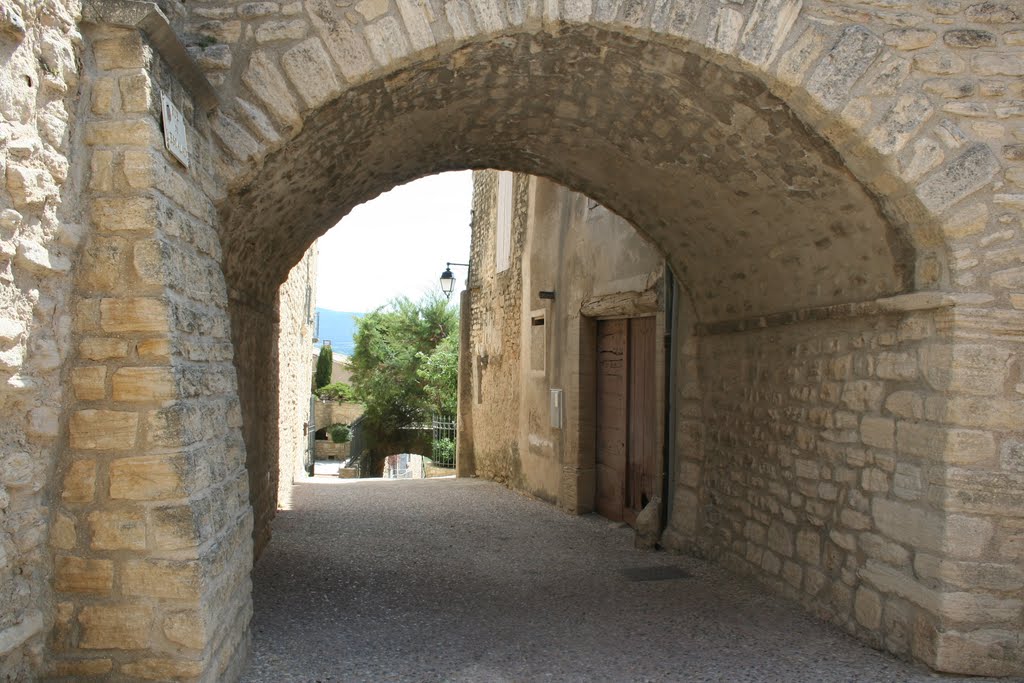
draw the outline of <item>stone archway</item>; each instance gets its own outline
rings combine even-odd
[[[365,3],[346,9],[317,0],[303,4],[197,5],[176,20],[182,35],[204,35],[192,52],[216,87],[217,107],[205,112],[209,92],[160,17],[131,3],[93,2],[86,34],[90,108],[79,121],[91,163],[86,201],[91,226],[75,276],[77,342],[61,500],[52,510],[55,562],[53,658],[57,672],[202,679],[232,678],[245,651],[253,511],[257,543],[265,541],[274,502],[274,402],[258,400],[274,390],[274,290],[314,238],[355,205],[413,177],[452,168],[499,167],[546,175],[585,192],[632,221],[664,251],[692,294],[696,339],[682,367],[694,408],[684,427],[688,449],[672,527],[678,545],[698,549],[798,597],[867,640],[942,670],[982,673],[1020,672],[1021,602],[1011,596],[1021,535],[1018,374],[1017,245],[1021,195],[1000,190],[1014,160],[1012,86],[992,92],[987,127],[959,125],[939,73],[961,58],[938,37],[940,17],[920,9],[918,29],[890,28],[891,12],[836,13],[834,7],[768,0],[747,5],[544,2]],[[185,110],[191,150],[187,172],[161,150],[158,92]],[[970,73],[996,81],[1019,72],[1021,56],[1010,52],[972,56]],[[800,503],[768,500],[772,478],[801,481]],[[963,585],[973,570],[1001,576],[978,591]],[[965,24],[1001,22],[999,14],[981,9],[962,17]],[[790,508],[797,508],[817,531],[803,534]],[[838,487],[850,484],[860,498],[839,500]]]

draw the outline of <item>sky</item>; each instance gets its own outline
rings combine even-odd
[[[439,278],[447,262],[468,263],[470,244],[470,216],[472,193],[472,171],[458,171],[426,177],[396,188],[354,209],[319,240],[317,306],[335,311],[368,312],[401,294],[417,301],[429,290],[440,292]],[[457,279],[455,293],[465,288],[466,268],[452,267]]]

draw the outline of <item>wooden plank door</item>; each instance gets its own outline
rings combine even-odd
[[[596,462],[596,481],[595,506],[598,513],[613,521],[623,521],[627,467],[626,451],[627,447],[628,353],[628,322],[624,320],[598,321],[597,339]]]
[[[629,389],[628,400],[628,420],[627,463],[625,517],[635,517],[648,501],[660,494],[660,459],[658,451],[657,425],[656,370],[655,364],[656,342],[655,317],[629,319],[627,348]]]

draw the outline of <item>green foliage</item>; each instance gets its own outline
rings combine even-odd
[[[437,389],[432,380],[421,376],[420,370],[447,338],[457,339],[457,312],[442,295],[429,295],[418,303],[402,297],[358,319],[354,338],[355,348],[350,361],[357,399],[366,406],[362,425],[367,434],[368,443],[394,443],[402,440],[402,428],[420,423],[444,405],[454,405],[454,396],[449,400],[444,398],[444,389]],[[438,369],[424,371],[430,377],[447,375]],[[441,352],[457,359],[457,345],[454,352]]]
[[[354,390],[349,384],[342,382],[334,382],[318,389],[315,393],[317,397],[326,400],[331,400],[345,402],[351,402],[356,400]]]
[[[431,458],[435,464],[442,466],[451,467],[455,465],[455,460],[456,444],[454,440],[446,438],[441,438],[433,441]]]
[[[457,335],[452,334],[441,341],[429,355],[424,354],[421,358],[421,363],[417,371],[417,376],[423,384],[426,403],[434,414],[455,416],[457,409],[458,357],[459,348]]]
[[[332,442],[339,444],[347,443],[350,438],[350,429],[348,425],[339,423],[335,423],[328,428],[328,432]]]
[[[316,366],[314,381],[314,388],[318,390],[330,384],[333,366],[333,353],[331,347],[327,346],[323,346],[320,350]]]

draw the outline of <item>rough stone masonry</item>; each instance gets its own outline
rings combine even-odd
[[[750,0],[298,0],[294,2],[2,0],[0,4],[0,435],[0,675],[15,679],[232,680],[247,653],[252,551],[267,542],[277,491],[277,289],[314,239],[356,204],[417,176],[453,168],[504,168],[550,177],[589,195],[630,221],[663,252],[688,294],[690,336],[677,365],[678,482],[667,542],[752,573],[869,642],[942,671],[1000,675],[1023,673],[1024,449],[1021,355],[1024,301],[1024,9],[1017,0]],[[184,112],[189,165],[180,164],[163,147],[162,97]]]

